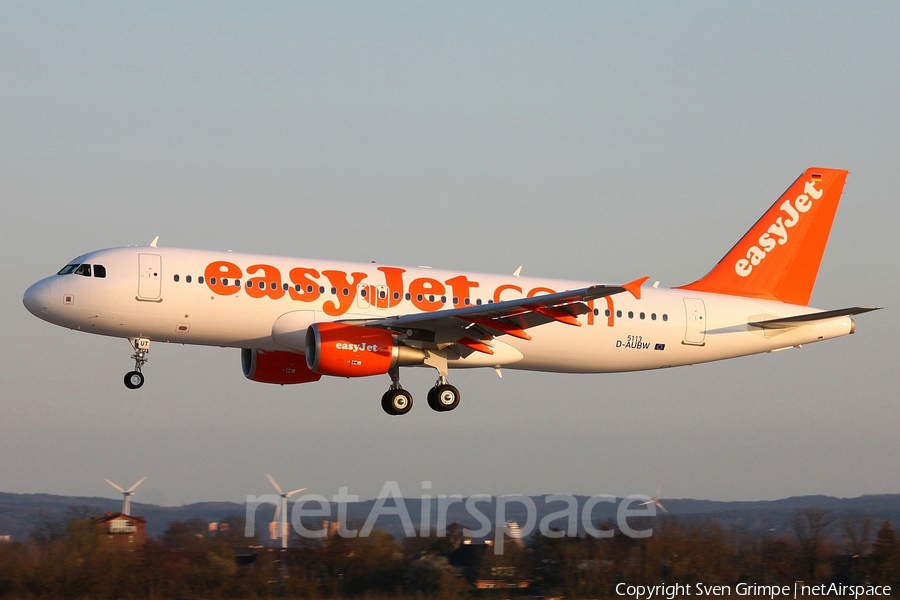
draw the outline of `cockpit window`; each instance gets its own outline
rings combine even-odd
[[[94,272],[94,277],[101,278],[106,278],[106,270],[104,266],[98,264],[93,266]]]
[[[75,270],[79,265],[77,263],[75,264],[71,264],[67,265],[60,270],[57,274],[58,275],[64,275],[69,274],[74,272]]]
[[[91,264],[82,264],[73,273],[80,275],[87,277],[91,277]]]

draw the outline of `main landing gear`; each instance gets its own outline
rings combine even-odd
[[[128,338],[134,350],[134,353],[131,358],[135,360],[135,366],[134,370],[127,373],[124,378],[124,384],[129,389],[139,389],[144,383],[144,377],[141,371],[142,367],[148,361],[147,356],[150,346],[150,340],[146,338]]]
[[[407,414],[411,409],[413,404],[413,396],[399,384],[399,369],[395,368],[389,372],[392,382],[390,388],[382,397],[382,409],[391,416]],[[428,404],[434,411],[443,412],[454,410],[460,403],[460,393],[458,389],[448,383],[445,371],[439,377],[434,387],[430,389],[427,395]]]
[[[459,405],[460,399],[460,394],[457,388],[451,385],[447,382],[445,377],[441,377],[429,391],[427,395],[427,400],[430,407],[437,412],[451,411]]]

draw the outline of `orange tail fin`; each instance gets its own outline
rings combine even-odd
[[[800,305],[808,304],[848,172],[844,170],[810,168],[803,173],[759,220],[706,276],[679,289],[691,290],[774,300]]]

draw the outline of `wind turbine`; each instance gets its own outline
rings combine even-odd
[[[656,490],[656,495],[649,500],[641,503],[640,502],[639,506],[646,506],[652,504],[658,507],[662,512],[667,513],[667,509],[664,507],[660,501],[660,487],[658,486]]]
[[[272,522],[278,521],[279,513],[281,518],[280,526],[278,531],[282,541],[282,548],[285,549],[288,547],[288,541],[289,537],[288,533],[287,516],[287,501],[289,497],[303,491],[307,488],[302,488],[285,493],[270,474],[265,474],[281,498],[281,505],[276,507],[276,512]]]
[[[107,483],[118,491],[123,494],[123,505],[122,514],[130,516],[131,504],[131,498],[138,486],[142,484],[148,477],[144,476],[130,487],[127,491],[109,479],[104,479]]]

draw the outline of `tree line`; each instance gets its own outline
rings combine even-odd
[[[509,539],[502,555],[495,555],[491,547],[477,542],[465,544],[460,525],[449,526],[447,537],[414,537],[397,540],[379,529],[366,538],[292,539],[289,551],[272,548],[243,535],[243,522],[236,517],[225,521],[228,527],[212,533],[204,520],[172,521],[163,535],[129,551],[115,550],[86,515],[72,514],[65,522],[40,524],[26,541],[0,544],[0,598],[247,598],[438,597],[555,595],[571,598],[613,597],[616,584],[698,583],[732,585],[745,581],[762,585],[830,582],[900,586],[900,539],[889,521],[878,523],[864,516],[836,517],[821,509],[809,508],[796,511],[789,532],[754,532],[724,527],[712,520],[696,521],[668,516],[641,524],[655,529],[651,537],[636,540],[615,530],[612,521],[603,525],[610,537],[559,537],[536,534],[520,545]]]

